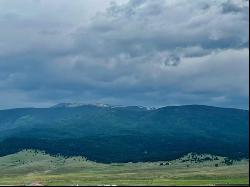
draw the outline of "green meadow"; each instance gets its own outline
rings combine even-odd
[[[26,150],[21,152],[3,157],[0,158],[0,185],[47,185],[51,186],[56,185],[98,185],[102,186],[107,185],[160,185],[164,186],[171,185],[231,185],[229,184],[245,185],[249,184],[249,161],[247,160],[234,161],[229,164],[225,164],[225,158],[221,157],[217,157],[210,155],[195,155],[193,160],[192,154],[189,154],[184,157],[177,160],[170,161],[139,163],[121,163],[105,164],[89,161],[82,157],[65,158],[60,156],[55,157],[44,153],[31,150]]]

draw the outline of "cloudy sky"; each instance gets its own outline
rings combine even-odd
[[[19,107],[45,107],[64,102],[98,103],[97,102],[120,105],[164,106],[169,105],[202,104],[225,107],[248,108],[249,82],[249,6],[247,0],[134,0],[26,0],[0,0],[0,109]]]

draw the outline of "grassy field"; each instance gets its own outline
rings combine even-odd
[[[204,185],[249,184],[248,170],[249,166],[248,160],[234,161],[232,165],[229,166],[224,163],[225,158],[219,157],[215,160],[204,160],[200,162],[191,161],[191,155],[190,154],[180,159],[168,162],[140,163],[112,164],[102,164],[88,161],[84,158],[78,157],[70,158],[66,159],[62,157],[54,157],[44,154],[45,153],[28,150],[0,158],[0,185],[29,185],[33,184],[52,185],[165,185]],[[197,156],[199,159],[206,158],[214,158],[210,155]]]

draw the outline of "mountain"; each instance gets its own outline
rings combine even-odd
[[[36,149],[45,151],[53,155],[60,154],[66,156],[84,156],[93,161],[108,163],[113,162],[129,162],[150,161],[169,160],[178,158],[190,152],[211,154],[235,158],[249,157],[248,141],[249,137],[249,112],[245,110],[213,107],[197,105],[179,106],[172,106],[155,109],[149,109],[145,107],[131,106],[113,106],[100,104],[92,105],[63,103],[50,108],[26,108],[6,110],[0,110],[0,156],[15,153],[23,149]]]

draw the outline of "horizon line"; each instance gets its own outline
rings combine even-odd
[[[89,106],[104,107],[115,107],[119,108],[126,107],[139,107],[153,110],[157,110],[162,108],[171,107],[175,107],[200,106],[217,108],[228,109],[233,109],[249,111],[249,107],[247,108],[230,107],[222,106],[211,105],[203,104],[187,104],[165,105],[157,107],[156,106],[152,106],[134,105],[114,105],[103,103],[98,102],[96,103],[87,103],[67,102],[64,102],[60,103],[45,107],[40,107],[32,106],[22,107],[4,108],[0,108],[0,111],[8,110],[23,109],[44,109],[57,108],[57,105],[59,109],[61,107],[58,105],[65,104],[79,104],[79,106],[67,107],[70,108],[77,108],[85,106]],[[99,106],[101,105],[106,105],[104,106]]]

